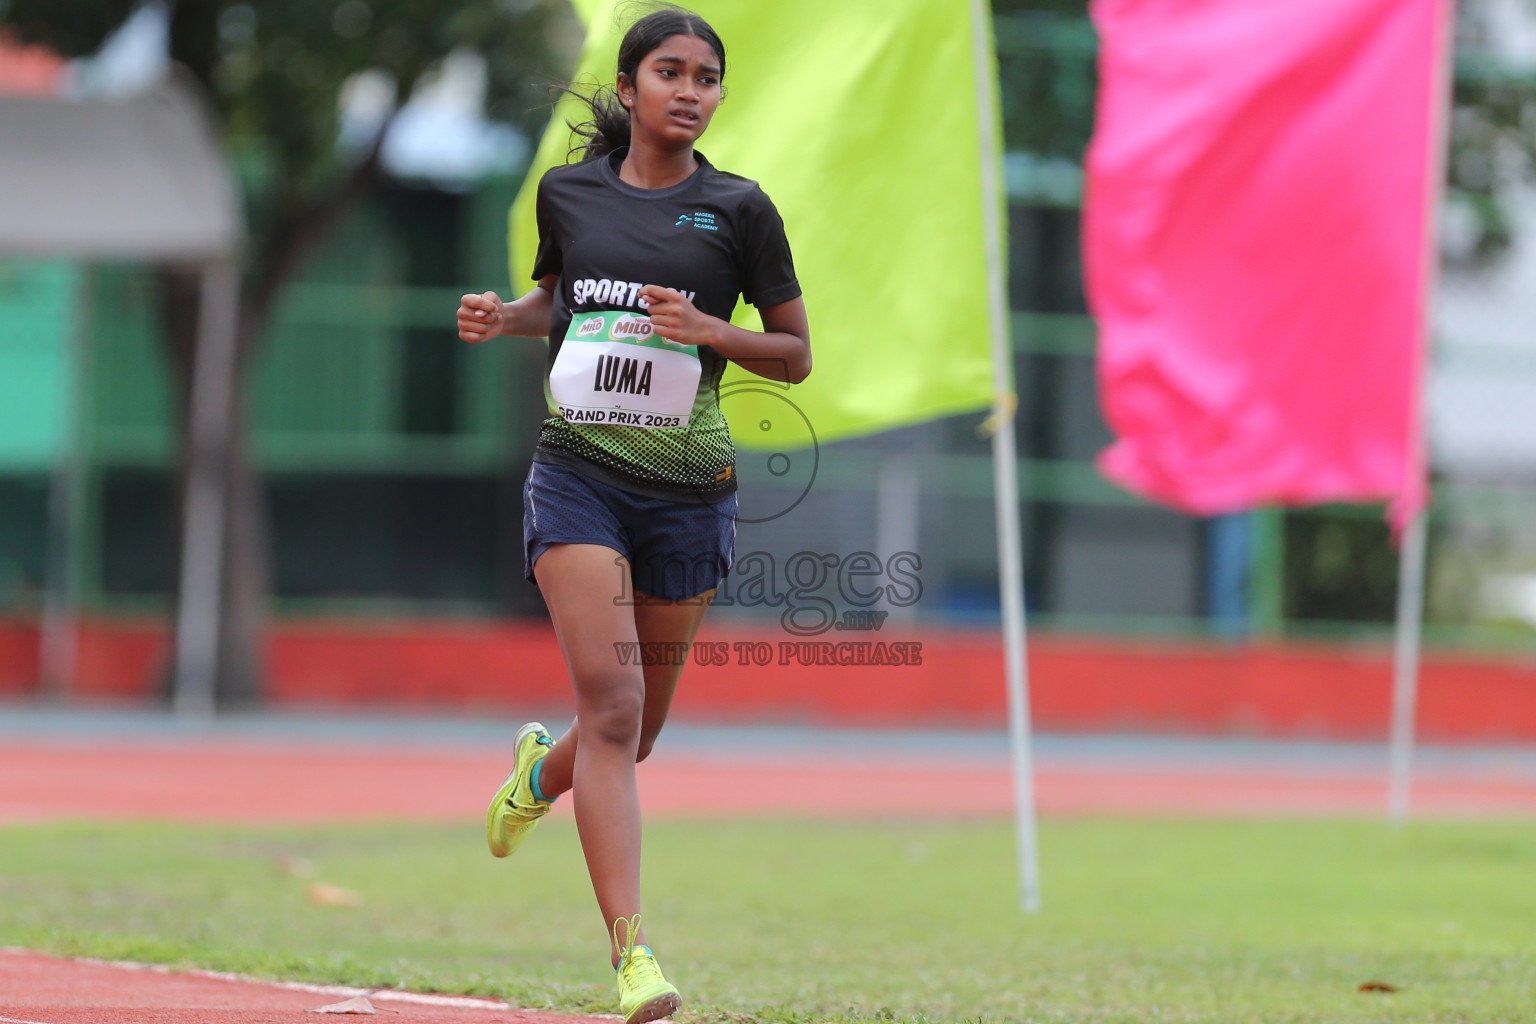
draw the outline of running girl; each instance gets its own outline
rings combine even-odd
[[[587,98],[593,119],[573,129],[584,139],[581,161],[549,170],[538,185],[536,216],[540,236],[530,293],[506,304],[493,292],[464,296],[457,316],[460,337],[474,343],[505,335],[550,338],[544,390],[551,416],[544,422],[524,489],[526,574],[542,591],[573,682],[577,719],[557,742],[536,722],[515,734],[515,765],[487,811],[491,852],[502,858],[514,852],[557,796],[574,789],[578,831],[617,973],[621,1012],[628,1024],[639,1024],[675,1013],[682,1001],[643,939],[639,885],[641,833],[634,765],[648,755],[666,718],[683,666],[635,664],[618,653],[691,643],[734,554],[736,502],[735,450],[719,406],[718,386],[728,360],[770,379],[799,383],[811,370],[808,324],[781,219],[757,183],[714,168],[694,147],[722,99],[726,48],[703,18],[668,6],[637,20],[621,41],[615,85]],[[758,308],[765,330],[759,334],[728,323],[740,296]]]

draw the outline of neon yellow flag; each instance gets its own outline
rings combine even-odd
[[[699,0],[687,5],[711,23],[726,44],[726,97],[698,146],[716,167],[757,180],[783,216],[810,321],[814,369],[808,380],[785,391],[733,366],[722,387],[722,403],[739,447],[760,449],[803,445],[851,437],[990,406],[993,397],[982,216],[1002,214],[998,197],[982,198],[975,67],[969,4],[950,0],[776,0],[771,5],[728,0]],[[537,183],[546,168],[565,161],[572,140],[566,122],[584,120],[582,106],[567,96],[557,107],[511,215],[511,274],[519,294],[526,288],[537,240],[532,207]],[[589,29],[575,81],[613,83],[624,0],[580,0],[575,6]],[[803,413],[805,422],[788,426],[780,414],[769,433],[742,427],[783,411],[786,398]],[[733,320],[742,326],[761,330],[755,311],[743,305]]]

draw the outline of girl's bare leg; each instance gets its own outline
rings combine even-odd
[[[548,799],[574,788],[576,820],[594,891],[610,935],[615,920],[639,913],[640,819],[634,764],[646,754],[663,724],[683,666],[640,666],[638,658],[621,658],[622,645],[657,641],[692,642],[708,602],[633,604],[623,600],[628,563],[607,546],[582,544],[557,544],[540,556],[537,576],[574,684],[578,724],[557,743],[540,765],[540,788]]]
[[[701,598],[683,602],[667,602],[641,595],[641,603],[633,608],[639,643],[692,643],[715,591],[710,589]],[[665,722],[683,669],[682,665],[657,664],[643,667],[645,694],[640,741],[636,757],[637,762],[646,760]],[[540,778],[541,790],[551,799],[570,790],[576,753],[579,744],[580,722],[579,717],[560,738],[543,761]]]

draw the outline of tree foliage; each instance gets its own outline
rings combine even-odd
[[[180,0],[172,5],[172,56],[212,90],[224,120],[239,140],[273,142],[285,162],[322,163],[333,154],[339,88],[353,73],[379,69],[399,82],[403,103],[422,74],[456,47],[476,51],[489,61],[493,114],[523,130],[538,128],[545,116],[539,84],[556,78],[572,60],[574,20],[566,0],[462,0],[448,5],[436,0],[261,0],[260,4],[227,0]],[[0,0],[0,20],[24,41],[45,44],[68,58],[92,54],[140,6],[143,0]]]
[[[395,83],[394,111],[405,104],[430,70],[456,49],[479,53],[487,63],[491,113],[525,132],[534,133],[548,114],[543,84],[557,79],[570,64],[574,21],[566,0],[296,0],[179,0],[170,9],[170,55],[206,88],[243,170],[255,244],[251,271],[258,314],[264,314],[276,290],[293,274],[297,258],[311,250],[338,207],[352,201],[376,176],[377,149],[346,152],[338,148],[339,98],[346,81],[363,71],[380,71]],[[0,21],[26,42],[44,43],[69,58],[94,53],[140,4],[127,0],[0,0]]]
[[[1452,200],[1467,205],[1476,215],[1477,235],[1470,255],[1484,259],[1509,247],[1514,232],[1507,211],[1512,193],[1536,180],[1536,68],[1512,68],[1500,56],[1499,24],[1493,4],[1469,0],[1459,5],[1456,77],[1451,121],[1448,181]],[[1528,3],[1529,16],[1536,21],[1536,3]]]

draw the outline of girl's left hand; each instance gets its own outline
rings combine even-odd
[[[716,328],[721,323],[718,319],[698,310],[686,296],[675,290],[647,284],[639,290],[639,296],[647,305],[647,313],[657,334],[679,344],[696,346],[712,344],[716,337]]]

